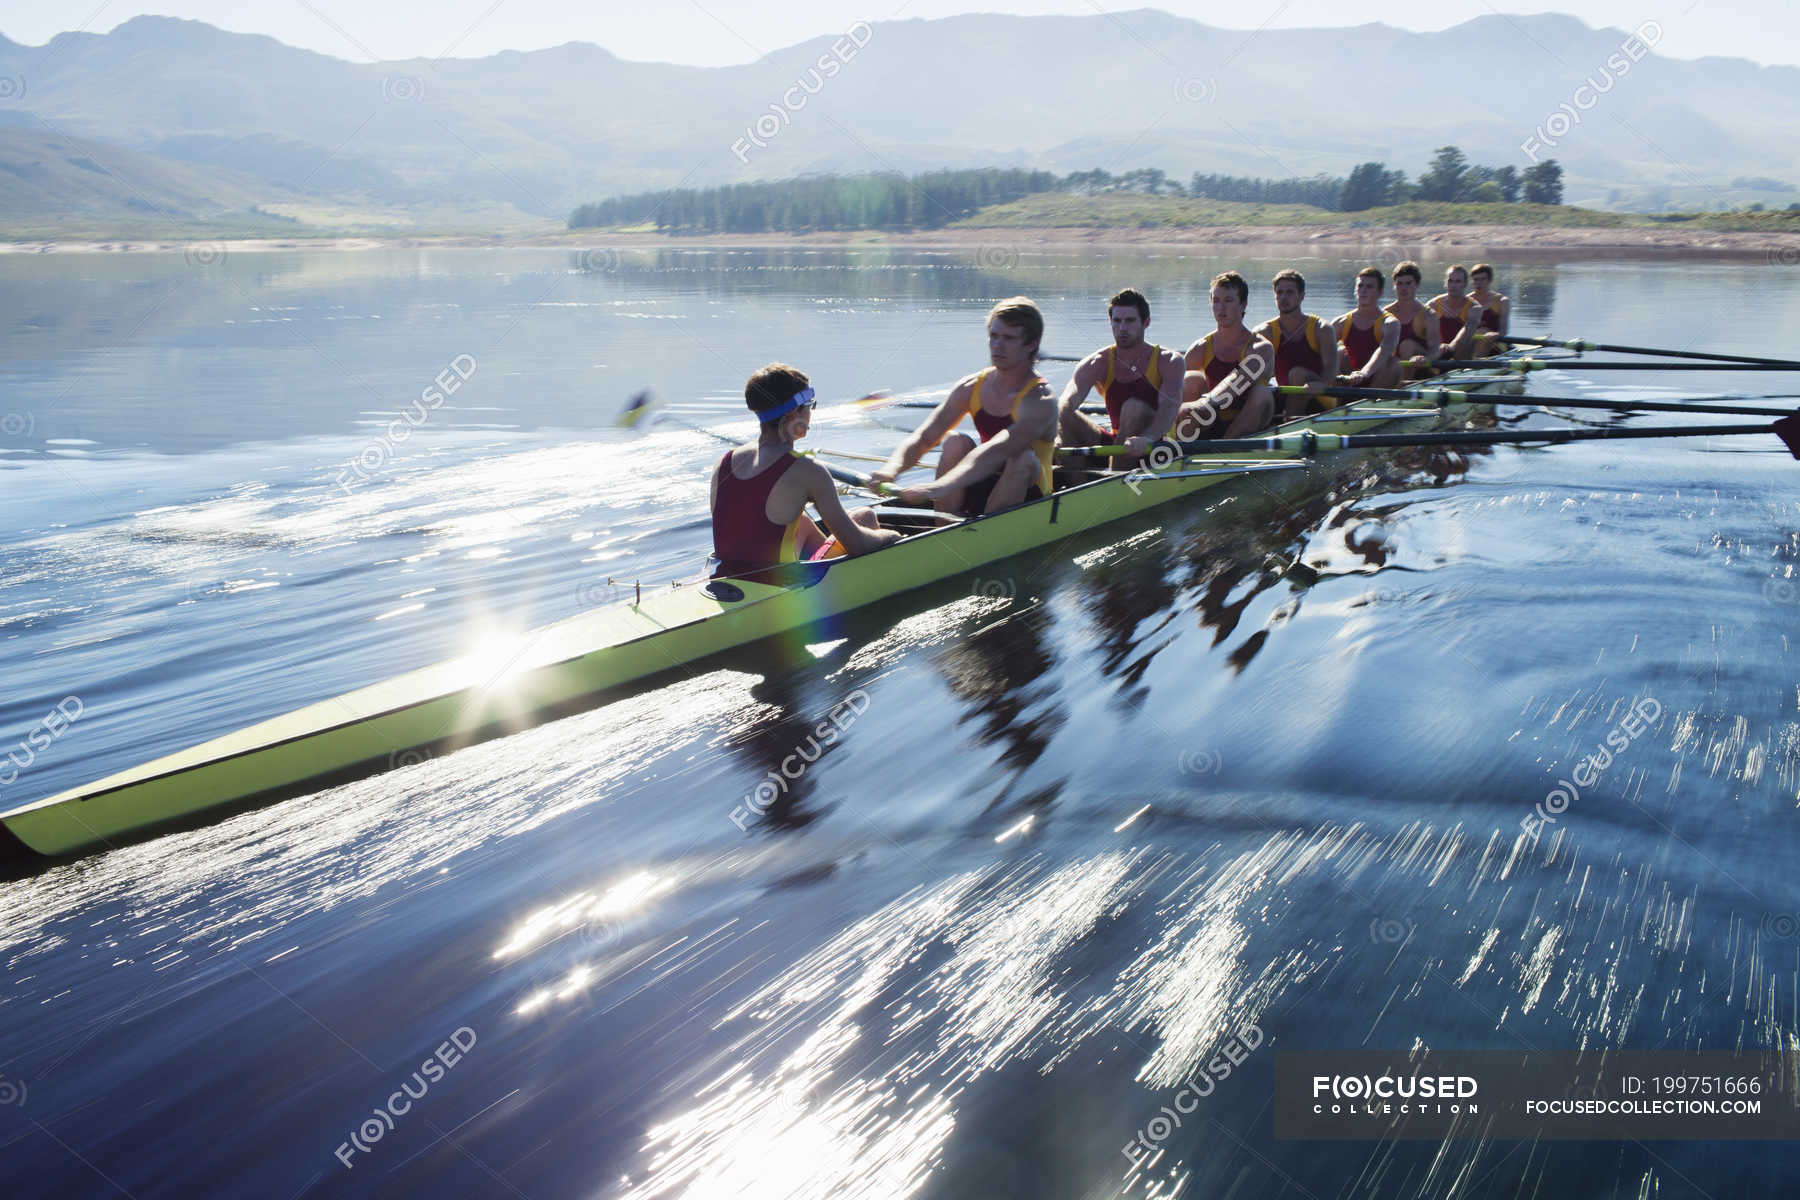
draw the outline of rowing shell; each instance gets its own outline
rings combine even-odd
[[[601,702],[606,692],[784,632],[811,629],[832,617],[1255,473],[1306,470],[1310,462],[1295,448],[1189,458],[1164,471],[1108,475],[1006,511],[920,532],[863,556],[809,566],[800,582],[717,581],[664,590],[551,624],[509,645],[415,671],[300,709],[8,812],[0,820],[27,849],[46,856],[86,851],[210,810],[288,795],[417,760],[419,749],[448,750],[521,728],[535,718]],[[1435,414],[1439,409],[1424,400],[1347,407],[1288,423],[1279,432],[1350,433]],[[1466,390],[1496,385],[1492,376],[1444,380]]]

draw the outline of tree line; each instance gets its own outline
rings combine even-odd
[[[1062,180],[1052,172],[992,168],[936,171],[909,177],[893,172],[849,176],[815,175],[786,180],[697,189],[680,189],[623,196],[577,207],[569,219],[569,227],[654,225],[659,232],[754,232],[804,229],[825,230],[937,228],[973,214],[981,208],[1014,201],[1028,194],[1058,190]]]
[[[1564,191],[1562,167],[1550,158],[1521,172],[1509,165],[1498,168],[1472,164],[1457,146],[1439,147],[1426,171],[1413,183],[1404,172],[1377,161],[1358,164],[1347,177],[1316,176],[1308,179],[1264,179],[1196,174],[1190,185],[1190,195],[1223,200],[1309,204],[1334,211],[1353,212],[1414,201],[1448,203],[1509,203],[1562,204]]]
[[[1113,174],[1100,168],[1058,176],[1052,172],[997,168],[935,171],[909,177],[893,171],[850,176],[812,175],[786,180],[638,193],[578,206],[568,219],[569,228],[651,226],[663,233],[773,232],[778,230],[935,229],[966,217],[983,208],[1047,191],[1077,194],[1130,193],[1278,204],[1306,204],[1333,211],[1353,212],[1411,201],[1561,204],[1563,195],[1562,169],[1553,159],[1524,170],[1471,164],[1460,149],[1448,145],[1437,150],[1429,167],[1416,181],[1378,161],[1360,164],[1346,177],[1272,179],[1196,173],[1186,186],[1154,167]]]

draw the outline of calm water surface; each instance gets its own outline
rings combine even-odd
[[[1776,1194],[1800,1167],[1790,1143],[1291,1142],[1275,1138],[1269,1106],[1276,1049],[1792,1049],[1800,1035],[1800,886],[1796,882],[1800,473],[1774,441],[1689,440],[1324,459],[1302,479],[1235,488],[882,604],[821,635],[756,647],[605,707],[365,780],[0,882],[0,1132],[11,1195],[254,1196],[1711,1196]],[[709,544],[704,478],[719,445],[671,424],[639,438],[609,428],[627,395],[650,386],[683,418],[740,435],[742,378],[768,359],[795,361],[833,401],[881,388],[931,398],[986,359],[981,316],[995,298],[1026,291],[1047,309],[1047,351],[1079,354],[1107,341],[1103,297],[1128,282],[1151,294],[1154,338],[1181,348],[1209,326],[1206,279],[1231,265],[1257,280],[1251,316],[1266,319],[1272,261],[977,251],[244,253],[205,267],[172,256],[0,257],[0,737],[13,751],[50,708],[75,697],[80,719],[0,792],[8,808],[265,717],[698,571]],[[1499,264],[1518,331],[1792,356],[1780,333],[1800,326],[1800,272],[1755,264]],[[1800,392],[1789,375],[1534,375],[1533,392],[1570,395]],[[1255,1025],[1264,1044],[1136,1164],[1122,1152],[1230,1036]],[[1656,702],[1651,727],[1532,837],[1522,826],[1638,703]],[[910,411],[831,407],[814,420],[815,444],[885,454]],[[855,719],[785,791],[769,775],[847,702]],[[1318,311],[1343,309],[1356,263],[1301,258]],[[437,408],[418,399],[453,362],[468,379]],[[1619,418],[1503,411],[1505,425]]]

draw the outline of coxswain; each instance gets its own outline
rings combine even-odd
[[[1509,332],[1510,304],[1509,298],[1492,290],[1494,271],[1491,265],[1478,262],[1470,271],[1471,296],[1481,306],[1480,327],[1476,345],[1479,357],[1499,353],[1503,348],[1499,341]]]
[[[1416,296],[1422,281],[1422,270],[1416,262],[1407,259],[1396,265],[1392,274],[1397,299],[1384,310],[1399,323],[1400,329],[1396,352],[1401,364],[1403,378],[1412,378],[1428,373],[1427,364],[1414,361],[1422,358],[1428,360],[1440,357],[1440,339],[1434,315]]]
[[[1273,277],[1273,292],[1278,315],[1258,329],[1274,348],[1274,381],[1281,386],[1309,386],[1315,391],[1330,384],[1337,374],[1338,340],[1320,318],[1302,311],[1306,283],[1300,271],[1288,267]],[[1327,409],[1337,406],[1337,399],[1326,396],[1289,398],[1286,407],[1287,417],[1297,417],[1314,408]]]
[[[1436,357],[1451,360],[1463,360],[1473,357],[1475,340],[1484,310],[1467,292],[1470,281],[1468,267],[1455,263],[1445,271],[1444,292],[1430,300],[1427,306],[1438,319],[1440,351]]]
[[[1356,307],[1335,319],[1333,326],[1341,347],[1340,366],[1349,366],[1348,373],[1340,374],[1336,382],[1343,386],[1389,388],[1399,383],[1400,369],[1396,358],[1401,326],[1380,305],[1386,279],[1377,267],[1367,266],[1358,273],[1356,280]]]
[[[1148,300],[1135,289],[1125,288],[1110,298],[1107,307],[1114,342],[1080,361],[1059,400],[1059,428],[1063,446],[1124,444],[1129,459],[1141,458],[1150,443],[1163,437],[1175,421],[1181,405],[1184,364],[1180,353],[1145,341],[1145,332],[1151,320]],[[1097,387],[1106,406],[1108,428],[1079,411],[1084,400]]]
[[[771,583],[783,564],[865,553],[899,539],[900,532],[880,528],[870,509],[859,510],[853,518],[846,510],[825,467],[795,452],[795,443],[808,433],[815,393],[807,376],[792,366],[773,362],[751,376],[745,388],[745,401],[762,426],[758,441],[726,451],[714,471],[711,497],[716,577],[748,578]],[[811,504],[833,536],[824,533],[805,511]]]
[[[1240,273],[1229,270],[1213,278],[1211,285],[1211,304],[1217,328],[1195,341],[1186,352],[1182,408],[1174,428],[1181,442],[1248,436],[1272,424],[1274,417],[1274,400],[1268,384],[1274,370],[1274,349],[1269,340],[1243,323],[1248,299],[1248,283]]]
[[[1048,494],[1053,489],[1052,470],[1058,421],[1055,397],[1035,367],[1044,326],[1042,314],[1033,301],[1021,296],[1000,301],[988,314],[987,327],[990,366],[957,382],[943,401],[870,478],[877,483],[890,482],[919,461],[925,452],[941,443],[934,483],[901,489],[901,498],[908,503],[931,502],[940,512],[966,517],[996,512]],[[980,441],[952,430],[966,417],[971,418]]]

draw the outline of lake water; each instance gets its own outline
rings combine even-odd
[[[1269,1112],[1277,1053],[1349,1049],[1793,1049],[1800,1034],[1800,884],[1796,884],[1800,469],[1771,438],[1672,440],[1322,459],[1304,482],[1180,506],[864,611],[824,644],[763,646],[611,705],[371,778],[0,882],[0,1132],[11,1195],[502,1196],[1706,1196],[1775,1194],[1800,1166],[1791,1142],[1284,1141]],[[1207,279],[1231,265],[1253,279],[1252,318],[1272,316],[1265,281],[1290,261],[1308,274],[1312,310],[1341,312],[1358,262],[1077,253],[999,244],[981,249],[315,252],[226,256],[0,256],[0,649],[0,739],[13,751],[59,702],[80,718],[0,791],[5,808],[702,568],[713,439],[666,424],[641,438],[611,428],[628,395],[648,386],[682,419],[743,435],[742,380],[771,358],[800,364],[821,392],[814,444],[884,454],[916,412],[835,404],[878,388],[927,399],[985,363],[984,310],[1021,291],[1047,311],[1046,352],[1080,354],[1106,342],[1105,296],[1131,282],[1151,295],[1153,339],[1181,348],[1210,326]],[[1800,317],[1800,270],[1756,263],[1498,263],[1516,331],[1783,356]],[[1534,374],[1532,392],[1564,396],[1792,394],[1789,374]],[[860,715],[760,820],[742,807],[823,718],[849,701]],[[1254,1027],[1257,1048],[1146,1152],[1124,1153],[1232,1037]],[[1568,780],[1635,708],[1654,714],[1597,779]],[[1503,424],[1694,422],[1695,418],[1504,412]],[[439,404],[419,399],[440,375],[458,387]]]

